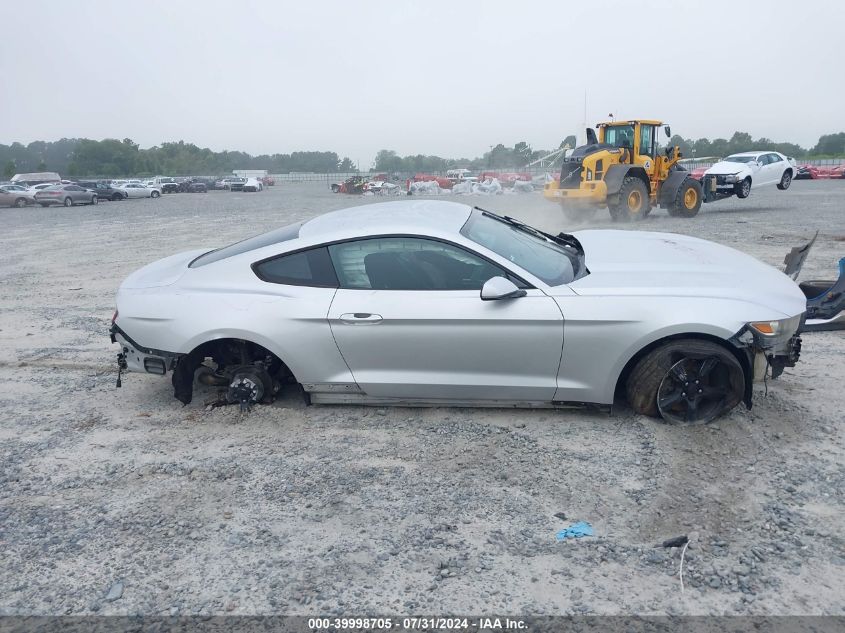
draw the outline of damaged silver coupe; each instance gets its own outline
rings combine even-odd
[[[129,276],[120,287],[110,338],[121,347],[118,360],[121,370],[171,376],[176,399],[189,404],[196,381],[222,388],[226,401],[244,406],[271,401],[285,385],[298,385],[308,402],[347,404],[548,407],[609,405],[624,396],[635,411],[677,423],[706,423],[743,402],[751,407],[753,380],[777,375],[797,362],[807,298],[789,276],[731,248],[692,237],[665,233],[607,230],[551,235],[513,219],[457,203],[424,200],[363,206],[337,211],[218,249],[186,252],[152,263]]]

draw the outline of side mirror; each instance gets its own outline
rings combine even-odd
[[[671,127],[668,125],[667,125],[663,127],[665,134],[667,137],[671,137]]]
[[[484,301],[507,299],[522,297],[527,294],[525,290],[518,288],[512,281],[500,276],[496,276],[485,282],[480,293],[480,298]]]

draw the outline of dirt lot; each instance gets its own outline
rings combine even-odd
[[[0,401],[0,614],[131,613],[157,614],[230,613],[348,614],[467,613],[534,614],[845,614],[845,437],[843,433],[845,336],[835,333],[806,334],[802,362],[780,380],[757,386],[753,410],[738,409],[709,427],[672,428],[618,406],[612,412],[304,407],[294,395],[244,416],[234,408],[205,410],[209,389],[184,408],[173,398],[169,380],[132,374],[115,390],[114,348],[106,338],[116,287],[129,272],[152,260],[189,248],[214,246],[335,208],[378,200],[332,195],[323,184],[284,184],[259,194],[211,192],[72,208],[0,209],[4,228],[0,243]],[[688,233],[728,244],[778,266],[787,250],[822,231],[801,278],[829,278],[845,249],[845,181],[796,182],[788,192],[769,190],[707,206],[695,220],[671,219],[661,210],[635,228]],[[568,229],[557,208],[537,194],[464,199],[554,230]],[[579,519],[593,523],[597,536],[558,544],[554,533]],[[678,576],[680,552],[653,546],[680,533],[694,537],[685,557],[683,594]],[[611,227],[601,213],[591,225]]]

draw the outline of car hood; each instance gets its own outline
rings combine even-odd
[[[797,285],[780,271],[732,248],[697,238],[669,233],[610,230],[588,230],[574,233],[584,248],[587,267],[590,274],[568,285],[570,289],[580,295],[686,296],[700,298],[729,298],[764,306],[779,312],[789,318],[806,310],[806,299]]]
[[[725,161],[719,161],[706,170],[706,174],[726,175],[731,174],[735,174],[741,172],[751,172],[753,169],[750,164]]]
[[[166,286],[175,283],[188,269],[188,264],[200,255],[206,253],[209,249],[199,249],[185,252],[156,261],[141,268],[129,275],[120,286],[121,289],[140,289]]]

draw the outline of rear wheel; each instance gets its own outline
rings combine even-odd
[[[99,196],[93,195],[90,201],[91,206],[92,205],[97,205],[99,200],[98,197]]]
[[[110,200],[113,201],[119,201],[123,199],[123,196],[119,193],[115,193],[111,196]]]
[[[635,366],[628,377],[626,384],[626,393],[629,404],[638,413],[651,416],[660,416],[670,424],[701,424],[709,422],[732,409],[742,400],[745,390],[745,375],[737,358],[726,348],[713,342],[694,339],[680,339],[668,342],[645,355]]]
[[[643,219],[650,213],[651,205],[648,189],[643,181],[636,177],[630,176],[625,178],[618,194],[608,201],[608,207],[612,218],[617,221],[634,221]]]
[[[781,180],[777,186],[778,189],[783,190],[788,189],[791,184],[792,178],[792,174],[791,170],[787,169],[782,176]]]
[[[675,197],[668,211],[671,216],[676,217],[691,218],[697,215],[701,207],[702,201],[702,187],[700,182],[688,176],[682,183],[675,195]]]
[[[71,198],[70,197],[66,197],[64,200],[64,206],[67,207],[71,207],[73,203]]]
[[[22,208],[26,206],[27,202],[28,201],[24,198],[19,198],[15,200],[14,206],[18,208]]]
[[[160,193],[157,191],[155,190],[151,192],[150,197],[152,198],[156,198],[160,197]]]
[[[735,185],[735,193],[738,198],[746,198],[750,195],[751,187],[751,178],[745,178],[742,182]]]

